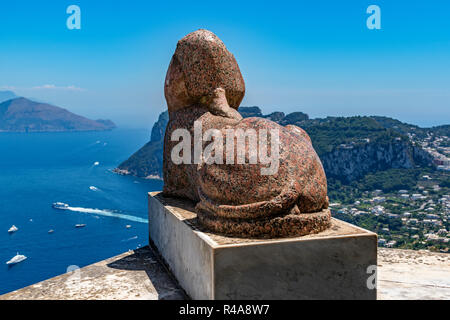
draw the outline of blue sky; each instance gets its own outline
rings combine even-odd
[[[258,105],[267,113],[278,110],[283,112],[304,111],[312,117],[362,115],[384,115],[424,126],[450,123],[450,1],[414,1],[261,1],[98,1],[52,0],[30,1],[1,1],[0,8],[0,90],[11,89],[18,94],[55,104],[91,118],[109,118],[123,127],[149,127],[166,106],[163,93],[163,82],[168,65],[178,40],[188,33],[200,28],[210,29],[220,37],[237,59],[246,82],[247,90],[243,105]],[[370,30],[366,27],[367,7],[376,3],[381,9],[381,30]],[[66,8],[73,3],[81,8],[81,30],[68,30]]]

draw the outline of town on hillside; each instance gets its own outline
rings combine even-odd
[[[371,230],[378,234],[378,244],[382,247],[437,251],[448,253],[450,249],[450,195],[448,186],[443,188],[435,181],[443,181],[440,172],[421,176],[416,186],[408,190],[402,190],[387,192],[377,189],[373,191],[355,192],[350,192],[350,197],[342,201],[329,203],[333,216],[343,220]]]

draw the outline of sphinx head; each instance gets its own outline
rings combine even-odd
[[[234,56],[227,49],[221,40],[213,33],[207,30],[200,29],[187,35],[178,42],[176,50],[173,56],[168,69],[165,81],[165,97],[167,102],[169,113],[193,106],[203,106],[207,107],[212,104],[219,88],[224,90],[227,102],[230,107],[237,110],[245,94],[245,84],[238,65]]]

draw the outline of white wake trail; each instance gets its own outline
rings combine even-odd
[[[114,212],[107,210],[94,209],[90,208],[74,207],[67,207],[65,210],[76,212],[86,213],[104,216],[117,218],[141,223],[148,223],[148,219],[146,219],[130,215],[122,214]]]
[[[135,236],[130,238],[122,240],[120,241],[122,242],[128,242],[129,241],[138,239],[138,236]]]

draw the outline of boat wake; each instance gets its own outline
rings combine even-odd
[[[107,210],[96,209],[88,208],[76,207],[72,207],[68,206],[65,210],[76,212],[92,214],[97,215],[122,219],[141,223],[148,223],[148,220],[146,219],[130,215],[118,213],[113,211]]]
[[[122,242],[126,242],[138,239],[138,236],[136,236],[126,239],[120,241]]]

